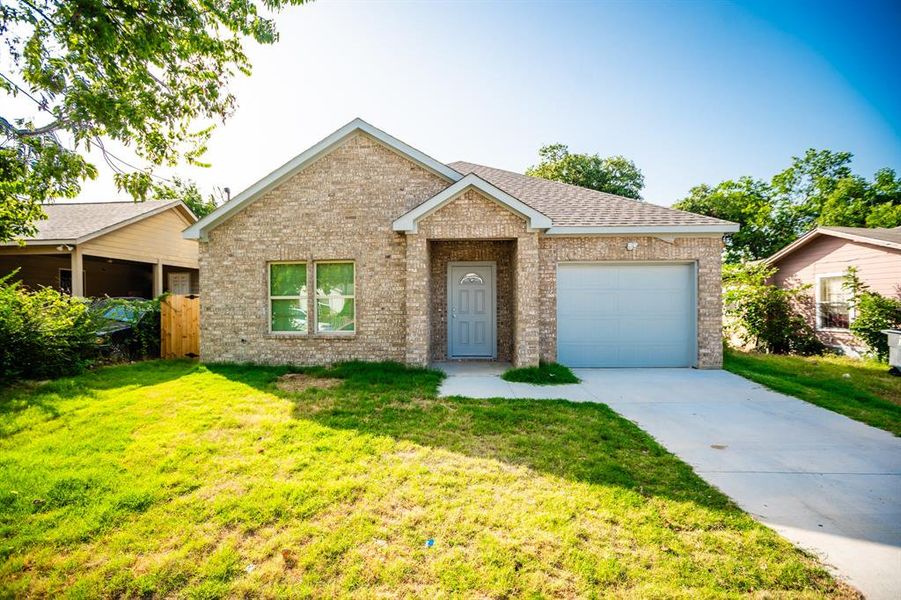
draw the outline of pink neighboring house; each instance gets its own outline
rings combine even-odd
[[[849,292],[843,288],[843,275],[850,266],[856,267],[860,279],[872,290],[885,296],[901,298],[901,228],[817,227],[764,261],[778,269],[773,281],[781,287],[793,287],[809,283],[811,299],[809,317],[822,341],[827,344],[853,354],[859,349],[859,344],[849,332],[848,327],[854,316]]]

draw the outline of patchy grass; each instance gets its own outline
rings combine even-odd
[[[0,392],[0,596],[139,597],[547,597],[737,597],[849,597],[855,594],[829,577],[817,562],[749,517],[638,428],[602,405],[552,401],[436,399],[441,373],[392,365],[346,364],[307,373],[341,379],[339,387],[280,392],[275,383],[288,369],[159,361],[104,369],[83,376]]]
[[[901,378],[888,373],[887,365],[873,361],[865,361],[838,356],[805,357],[768,355],[727,350],[723,368],[780,392],[786,393],[857,420],[901,436]]]
[[[568,367],[555,363],[551,363],[541,362],[538,367],[533,367],[515,368],[509,369],[502,374],[501,378],[507,381],[527,383],[538,385],[549,385],[570,384],[579,383],[580,381]]]

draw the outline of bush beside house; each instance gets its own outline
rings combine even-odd
[[[78,373],[99,359],[104,361],[155,357],[159,357],[159,300],[146,300],[142,301],[111,299],[101,311],[92,309],[89,301],[44,286],[30,291],[18,281],[12,281],[13,273],[0,279],[0,356],[0,383],[6,383],[20,379],[41,379],[58,377]],[[136,325],[118,334],[112,340],[100,333],[108,320],[103,317],[111,306],[122,307],[129,311],[139,310],[145,315]]]

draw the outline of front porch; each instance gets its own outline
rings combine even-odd
[[[408,361],[417,364],[445,363],[451,361],[479,361],[518,366],[529,366],[538,364],[537,283],[537,240],[531,236],[509,239],[424,239],[420,242],[417,236],[408,236],[408,264],[421,250],[422,278],[419,270],[408,270],[408,294],[419,290],[423,293],[418,302],[408,302],[408,320],[411,325],[418,323],[425,329],[422,337],[408,336]]]
[[[20,247],[14,246],[0,248],[0,277],[16,272],[15,278],[28,288],[49,287],[78,297],[127,297],[154,298],[165,292],[184,294],[199,293],[198,269],[176,264],[130,260],[111,256],[88,254],[77,246],[61,244],[57,246],[40,245]],[[72,277],[80,271],[81,277]]]

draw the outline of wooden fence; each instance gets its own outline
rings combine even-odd
[[[195,358],[199,356],[199,341],[200,337],[199,324],[200,298],[195,295],[169,295],[161,303],[161,358],[182,358],[186,357]]]

